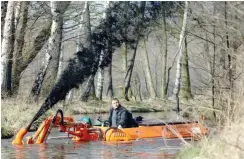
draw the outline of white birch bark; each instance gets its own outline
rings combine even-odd
[[[100,100],[102,100],[103,89],[104,79],[104,68],[98,68],[97,75],[97,79],[96,94],[96,98]],[[99,61],[99,67],[102,62],[104,58],[104,53],[105,52],[101,51]],[[103,7],[107,8],[109,5],[109,1],[106,1],[105,6]],[[105,19],[106,17],[106,12],[104,12],[102,18]]]
[[[53,78],[57,81],[58,80],[62,70],[62,68],[59,72],[59,67],[61,67],[62,63],[61,61],[61,66],[59,63],[61,50],[62,32],[63,18],[63,14],[68,6],[70,2],[64,2],[52,1],[50,2],[51,10],[53,18],[51,29],[51,34],[49,40],[48,48],[46,52],[46,58],[45,58],[47,61],[45,61],[48,66],[49,64],[49,60],[48,60],[50,55],[52,58],[50,65],[51,69],[49,70],[50,74],[49,75],[55,77]]]
[[[57,77],[56,81],[58,81],[60,78],[63,71],[63,57],[64,51],[63,44],[60,50],[59,64],[58,68]]]
[[[174,91],[173,90],[174,96],[174,97],[177,101],[177,111],[179,111],[179,95],[180,85],[181,75],[182,59],[184,53],[183,48],[183,42],[185,35],[186,26],[187,20],[188,4],[187,0],[185,3],[185,6],[184,15],[182,28],[180,36],[179,45],[179,55],[177,63],[176,71],[176,75]]]
[[[14,12],[15,16],[14,23],[15,24],[15,28],[16,30],[20,17],[20,12],[21,6],[23,2],[18,1],[17,3],[16,1],[15,8],[15,14]]]
[[[52,19],[51,32],[50,36],[48,40],[48,46],[46,50],[45,57],[43,61],[43,65],[40,71],[37,76],[36,80],[33,85],[32,90],[32,94],[36,96],[38,96],[42,87],[44,78],[47,79],[47,78],[49,79],[45,82],[46,84],[47,90],[51,88],[47,86],[52,86],[57,78],[57,76],[59,65],[60,51],[62,36],[63,14],[69,5],[70,1],[65,2],[51,1],[50,4],[52,15]],[[47,76],[46,73],[46,71],[47,72]]]
[[[15,2],[13,1],[9,1],[8,3],[6,16],[5,19],[4,29],[3,36],[2,44],[1,49],[1,77],[0,81],[1,85],[6,82],[6,78],[5,77],[7,64],[8,60],[8,56],[10,49],[9,45],[10,45],[11,42],[10,41],[12,29],[12,23],[14,11],[14,6]]]
[[[103,87],[104,79],[104,69],[102,68],[98,68],[97,77],[97,81],[96,94],[96,98],[99,98],[97,99],[102,100]],[[104,57],[104,52],[102,51],[100,55],[99,66],[100,66]]]

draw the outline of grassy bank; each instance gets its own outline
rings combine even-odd
[[[233,124],[232,126],[227,127],[218,134],[217,134],[212,138],[205,138],[195,145],[192,144],[187,146],[178,154],[177,159],[231,159],[243,159],[244,157],[244,137],[243,133],[244,131],[244,127],[243,120],[240,124],[239,122]]]
[[[241,97],[237,98],[234,102],[227,102],[225,106],[225,110],[218,114],[222,113],[218,119],[218,123],[215,128],[215,132],[211,132],[211,135],[207,138],[202,139],[199,143],[190,144],[185,146],[180,152],[177,156],[177,159],[218,159],[243,159],[244,157],[244,101],[241,93]],[[232,110],[234,115],[232,117],[231,115]]]
[[[11,98],[13,99],[2,100],[1,115],[2,113],[1,120],[1,137],[4,138],[12,137],[20,128],[25,126],[32,119],[34,115],[39,109],[42,102],[38,104],[35,103],[29,104],[24,101],[24,99],[17,99]],[[51,109],[42,116],[37,122],[33,124],[33,128],[37,128],[40,123],[47,117],[51,115],[55,114],[57,109],[62,109],[65,116],[70,116],[80,114],[104,113],[108,113],[110,105],[110,101],[92,101],[92,100],[86,103],[78,101],[73,101],[67,105],[65,105],[61,102],[57,104]],[[171,111],[175,106],[175,101],[156,99],[158,100],[145,100],[142,102],[131,101],[127,101],[121,100],[121,104],[125,107],[132,112],[154,112]],[[200,110],[203,115],[204,113],[206,117],[211,118],[209,114],[208,109],[201,109],[200,105],[205,106],[203,105],[208,105],[207,103],[203,104],[202,102],[196,101],[189,101],[183,103],[181,107],[183,116],[190,118],[194,120],[198,120],[199,114],[199,110]],[[192,109],[197,106],[199,109]]]
[[[25,126],[33,117],[35,113],[39,110],[41,103],[37,104],[35,103],[29,104],[23,99],[18,99],[12,98],[10,99],[2,100],[1,105],[1,138],[9,138],[13,136],[20,128]],[[68,104],[70,105],[65,105],[61,102],[57,104],[51,109],[46,112],[35,124],[34,122],[34,127],[36,127],[47,117],[51,115],[55,114],[57,109],[62,109],[66,116],[81,114],[103,113],[107,113],[109,109],[110,105],[110,101],[90,101],[86,103],[78,101],[74,101]],[[132,102],[121,101],[122,104],[127,107],[130,111],[135,112],[151,112],[166,111],[170,107],[163,106],[162,101],[154,102],[154,103],[149,101],[145,102],[138,102],[130,101]]]

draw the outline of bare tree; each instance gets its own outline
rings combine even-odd
[[[168,51],[168,41],[167,30],[166,15],[166,8],[164,5],[163,17],[164,37],[164,48],[163,61],[162,72],[163,70],[162,75],[162,88],[161,95],[163,99],[167,99],[167,67]]]
[[[69,5],[70,1],[64,2],[58,2],[54,1],[50,3],[52,15],[52,21],[51,34],[49,38],[49,42],[48,47],[46,51],[45,58],[43,62],[43,65],[40,71],[37,75],[36,80],[35,80],[32,88],[31,93],[35,98],[39,96],[40,90],[43,86],[45,88],[44,92],[49,91],[55,81],[57,76],[59,60],[60,56],[60,50],[62,34],[63,14]],[[42,87],[42,85],[43,81],[45,83]],[[48,71],[48,72],[45,71],[49,70]]]
[[[125,83],[125,98],[128,102],[129,100],[129,95],[128,97],[129,90],[131,86],[131,79],[134,66],[135,60],[137,49],[138,42],[137,42],[134,48],[133,54],[132,57],[129,62],[130,62],[128,66],[128,67],[124,81]]]
[[[154,99],[156,98],[156,94],[153,84],[151,72],[150,67],[148,56],[147,45],[146,47],[146,42],[145,37],[143,40],[145,52],[144,50],[144,57],[145,63],[146,75],[149,88],[150,92],[150,98]]]
[[[99,65],[97,73],[97,82],[96,93],[96,97],[98,100],[102,100],[103,89],[104,79],[104,68],[99,67],[104,59],[104,51],[101,51],[99,59]],[[114,96],[113,95],[112,78],[112,65],[110,65],[109,68],[109,84],[107,94],[110,92],[110,97]],[[109,45],[111,45],[110,40],[106,43],[108,49],[105,51],[109,52],[111,48]],[[103,14],[102,18],[104,19],[108,16],[109,16],[110,13],[109,12],[107,13],[103,13]],[[110,3],[111,2],[106,2],[104,7],[107,8],[109,7]],[[110,36],[110,32],[107,28],[107,35]],[[109,24],[108,24],[106,25],[111,25]],[[106,27],[109,28],[109,27],[110,26]],[[112,59],[111,60],[112,62]]]
[[[185,35],[187,19],[188,7],[188,1],[185,1],[185,6],[183,22],[182,28],[180,36],[179,47],[179,55],[177,63],[176,77],[174,89],[174,96],[177,102],[176,109],[176,110],[179,114],[180,109],[179,106],[179,95],[180,85],[181,75],[182,59],[184,53],[183,48],[183,42]]]
[[[13,63],[12,86],[13,93],[17,94],[19,86],[20,76],[21,71],[20,70],[21,64],[23,60],[22,53],[23,48],[24,44],[24,37],[26,32],[27,22],[28,13],[29,3],[28,1],[24,2],[19,2],[22,3],[21,7],[19,24],[21,28],[20,28],[18,33],[16,33],[16,37],[15,41],[13,57]]]
[[[4,29],[3,36],[2,44],[1,49],[1,82],[2,92],[5,93],[10,93],[11,89],[11,83],[9,83],[8,78],[9,80],[9,73],[12,74],[7,71],[11,71],[8,65],[9,65],[9,61],[13,50],[12,51],[13,45],[13,40],[14,18],[14,8],[15,2],[11,2],[8,2],[7,11],[5,19]],[[9,84],[10,84],[10,88],[9,89]]]
[[[96,93],[96,97],[98,100],[102,100],[103,87],[104,79],[104,69],[102,68],[98,68],[97,77],[97,82]],[[104,57],[104,53],[102,50],[100,54],[99,65],[101,65],[101,63]]]
[[[194,98],[192,96],[191,90],[190,77],[188,61],[188,49],[187,40],[187,36],[185,36],[185,43],[184,41],[185,46],[185,50],[182,61],[182,85],[180,89],[180,94],[181,98],[186,99],[186,100]]]

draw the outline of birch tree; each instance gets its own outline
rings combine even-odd
[[[11,53],[13,46],[13,38],[12,40],[14,24],[13,22],[14,20],[14,8],[15,2],[11,1],[9,3],[8,1],[7,11],[5,19],[4,29],[3,36],[2,44],[1,49],[1,82],[2,92],[6,93],[10,91],[11,88],[8,88],[8,80],[7,82],[8,72],[9,70],[7,66],[8,65],[9,57]]]
[[[56,80],[58,69],[59,64],[60,52],[62,34],[63,14],[69,5],[70,3],[69,1],[65,2],[63,2],[51,1],[50,3],[52,15],[52,19],[51,34],[49,38],[48,48],[46,50],[45,58],[43,62],[43,65],[40,71],[37,75],[36,79],[34,82],[31,92],[31,94],[38,98],[40,91],[42,87],[42,83],[44,82],[43,87],[46,89],[42,90],[46,93],[50,90],[53,84]]]
[[[177,103],[176,106],[176,110],[179,114],[180,109],[179,106],[179,95],[180,85],[181,75],[182,59],[184,53],[183,48],[183,42],[185,35],[187,19],[188,7],[188,1],[185,1],[185,5],[184,14],[183,23],[180,36],[179,45],[179,53],[177,63],[176,72],[176,76],[174,89],[173,94],[174,92],[174,98],[175,98]]]
[[[98,68],[97,76],[97,80],[96,93],[96,97],[98,100],[102,100],[103,87],[104,79],[104,69],[102,68]],[[100,56],[99,65],[101,65],[101,63],[104,57],[104,53],[105,52],[101,51]]]

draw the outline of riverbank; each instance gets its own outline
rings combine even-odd
[[[177,159],[212,159],[216,158],[221,159],[243,159],[244,157],[244,105],[243,94],[240,94],[240,97],[236,99],[233,103],[228,101],[225,106],[227,108],[222,113],[218,120],[218,123],[215,128],[215,132],[212,131],[210,136],[207,138],[203,138],[200,142],[192,144],[186,145],[180,152],[177,156]],[[233,112],[233,117],[231,113],[229,112]]]
[[[34,103],[30,104],[26,103],[24,100],[11,98],[13,99],[2,100],[1,106],[1,114],[2,112],[1,121],[1,138],[11,138],[20,128],[25,126],[32,119],[34,115],[39,109],[41,104]],[[38,121],[33,124],[32,129],[36,129],[41,122],[46,118],[51,115],[55,114],[57,109],[63,109],[65,116],[70,116],[79,114],[108,113],[110,106],[110,100],[104,101],[98,101],[92,100],[88,102],[74,101],[65,106],[63,102],[58,103],[51,109],[46,112]],[[164,100],[159,99],[155,100],[144,100],[143,102],[131,101],[127,101],[121,100],[121,104],[125,107],[132,112],[157,112],[172,111],[173,108],[175,108],[175,101],[171,100]],[[182,116],[195,120],[199,120],[199,113],[204,114],[205,118],[212,118],[209,112],[207,107],[208,103],[200,101],[188,101],[181,104],[182,113],[181,111]]]

